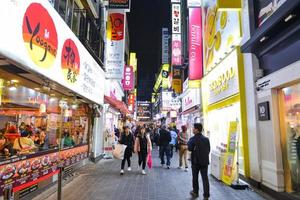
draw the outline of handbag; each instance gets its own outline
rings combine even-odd
[[[124,159],[125,150],[127,147],[127,145],[120,144],[116,144],[114,147],[113,152],[112,151],[113,156],[117,159],[122,160]]]
[[[147,156],[147,164],[149,169],[153,168],[152,167],[152,155],[150,151]]]

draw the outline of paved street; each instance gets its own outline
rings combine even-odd
[[[177,154],[173,154],[176,159],[173,159],[172,168],[169,170],[161,168],[159,162],[157,151],[155,151],[153,156],[154,166],[150,171],[148,169],[148,174],[144,177],[137,169],[137,159],[134,155],[132,164],[133,168],[132,172],[125,172],[124,176],[119,176],[120,165],[120,161],[116,160],[103,160],[96,164],[90,164],[79,171],[79,175],[72,181],[63,188],[63,200],[136,200],[180,200],[191,199],[189,192],[191,189],[191,171],[187,172],[177,169]],[[211,199],[214,200],[260,200],[267,199],[250,190],[244,191],[236,191],[222,184],[211,177],[210,179],[211,185]],[[55,200],[56,198],[55,188],[52,188],[52,195],[51,193],[51,189],[36,197],[34,200],[39,200],[43,199],[50,200]]]

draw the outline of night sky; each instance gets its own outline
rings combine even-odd
[[[151,95],[155,81],[155,74],[158,71],[161,64],[161,27],[170,27],[170,0],[131,0],[131,11],[128,15],[128,19],[130,38],[130,51],[137,53],[138,63],[138,99],[143,101],[147,100],[151,101]]]

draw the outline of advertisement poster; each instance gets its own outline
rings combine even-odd
[[[182,49],[181,34],[173,34],[172,37],[172,65],[182,65]]]
[[[177,66],[173,66],[172,69],[173,70],[172,77],[173,75],[172,80],[172,87],[177,94],[178,92],[178,94],[182,92],[182,83],[181,76],[182,76],[181,72],[181,68]]]
[[[52,176],[56,173],[58,173],[58,165],[61,164],[65,167],[74,164],[87,157],[88,145],[83,146],[77,147],[60,151],[54,150],[55,152],[42,155],[28,155],[9,160],[8,159],[9,164],[5,164],[6,160],[0,163],[0,196],[3,195],[2,193],[5,188],[12,187],[14,192],[23,189],[22,185],[27,184],[31,185],[45,179],[43,178]]]
[[[109,12],[108,16],[107,35],[107,40],[106,61],[106,78],[111,79],[118,79],[122,80],[123,79],[124,67],[124,60],[125,42],[124,38],[125,24],[125,16],[124,12]]]
[[[44,76],[49,79],[98,104],[103,104],[104,91],[104,87],[103,83],[105,78],[105,73],[79,40],[70,29],[48,1],[38,0],[27,0],[16,3],[13,1],[0,1],[0,17],[7,20],[0,20],[0,26],[6,28],[1,31],[0,44],[0,54],[10,60],[12,60],[25,70],[28,70]]]
[[[238,122],[234,121],[231,121],[229,125],[228,141],[226,154],[224,162],[223,172],[222,177],[222,181],[228,185],[231,185],[233,181],[234,181],[236,177],[236,173],[235,173],[237,169],[236,168],[236,148],[238,136]]]
[[[126,91],[132,90],[134,87],[134,76],[133,67],[131,66],[125,66],[124,71],[124,77],[122,81],[123,85],[123,89]]]
[[[226,55],[232,51],[233,47],[239,45],[241,40],[242,36],[240,25],[240,15],[239,11],[234,10],[230,10],[218,11],[216,0],[204,0],[203,6],[204,28],[203,34],[204,40],[204,73],[206,74],[210,72],[214,68],[226,57]]]
[[[151,120],[152,116],[151,108],[151,104],[150,102],[142,101],[138,101],[137,104],[137,117],[139,121],[147,121]]]
[[[202,49],[203,45],[202,44],[202,14],[200,6],[199,8],[189,8],[189,79],[192,80],[200,80],[203,76],[203,66]]]

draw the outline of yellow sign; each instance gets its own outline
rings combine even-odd
[[[174,89],[175,93],[180,94],[182,91],[182,83],[181,79],[173,79],[172,82],[172,88]]]
[[[229,86],[229,81],[233,79],[236,75],[236,68],[232,67],[231,67],[222,74],[219,75],[216,80],[213,80],[209,85],[210,90],[214,92],[216,95],[221,93],[222,92],[227,90]]]
[[[206,0],[204,4],[205,15],[204,24],[204,73],[206,74],[218,65],[226,55],[232,51],[233,47],[239,45],[242,38],[242,32],[240,24],[240,11],[234,10],[225,10],[219,9],[216,1]],[[218,0],[224,2],[228,2],[229,0]],[[230,1],[237,1],[235,0],[230,0]]]
[[[188,83],[188,88],[200,88],[201,86],[201,80],[189,80]]]
[[[217,0],[217,5],[219,10],[233,10],[240,9],[242,8],[242,4],[241,0]]]
[[[231,185],[233,181],[234,181],[236,177],[236,173],[235,173],[237,169],[236,166],[236,147],[238,136],[238,122],[234,121],[231,121],[229,125],[229,132],[228,137],[227,150],[224,162],[223,170],[222,179],[223,182],[229,185]]]
[[[130,52],[130,58],[129,65],[133,67],[133,71],[136,72],[137,68],[137,64],[136,53],[132,52],[131,54]]]

